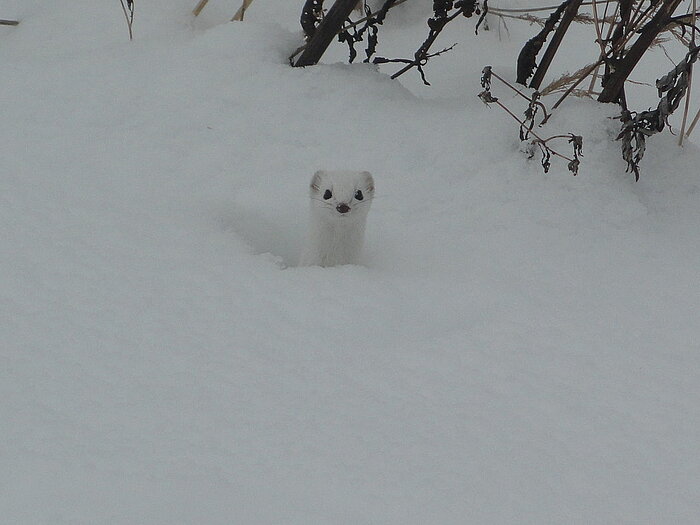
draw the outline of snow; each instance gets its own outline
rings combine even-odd
[[[624,172],[616,136],[615,107],[574,99],[552,118],[547,133],[583,134],[585,155],[577,178],[555,159],[549,175],[520,151],[515,123],[496,107],[486,108],[477,97],[481,67],[491,63],[500,74],[513,78],[513,54],[534,28],[509,21],[510,35],[493,29],[474,38],[471,20],[451,28],[443,44],[462,43],[426,68],[433,87],[423,87],[415,74],[390,81],[391,68],[341,64],[346,52],[337,45],[317,68],[292,69],[285,60],[300,43],[296,3],[254,2],[243,23],[226,23],[239,5],[213,0],[196,21],[190,15],[194,0],[138,2],[132,43],[117,3],[4,1],[0,16],[22,20],[18,27],[0,27],[1,90],[4,95],[0,181],[0,421],[0,512],[7,523],[696,523],[700,512],[700,328],[697,321],[700,258],[698,148],[666,133],[650,139],[640,182]],[[295,268],[306,226],[308,179],[318,168],[370,170],[378,189],[368,220],[365,265],[330,268]],[[425,7],[408,3],[387,21],[380,54],[409,57],[424,35]],[[494,82],[494,93],[516,109],[521,103]]]

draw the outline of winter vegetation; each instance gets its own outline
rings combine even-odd
[[[393,524],[697,523],[700,512],[700,292],[700,155],[695,128],[700,104],[692,74],[699,52],[694,0],[568,0],[554,5],[536,0],[366,0],[109,0],[6,0],[0,4],[0,91],[4,94],[0,182],[0,515],[6,523],[76,524],[382,523]],[[313,262],[330,260],[317,248],[303,266],[297,265],[308,232],[309,197],[320,215],[330,206],[371,205],[349,264],[320,267]],[[363,174],[363,188],[347,183],[340,191],[313,174],[338,172]]]

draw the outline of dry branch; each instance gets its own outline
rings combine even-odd
[[[615,102],[620,98],[626,79],[632,71],[656,37],[666,26],[671,16],[682,0],[662,0],[662,4],[651,20],[640,31],[640,35],[621,60],[616,65],[614,70],[606,80],[603,90],[598,98],[598,102]]]
[[[583,138],[573,134],[557,135],[544,139],[533,131],[536,112],[538,107],[545,107],[538,101],[539,93],[535,91],[532,98],[526,96],[519,90],[493,72],[491,66],[486,66],[482,72],[481,84],[484,89],[478,96],[486,104],[495,103],[521,125],[519,131],[520,139],[528,142],[528,158],[533,158],[538,147],[542,155],[541,162],[544,172],[548,172],[551,166],[551,157],[555,156],[566,160],[568,169],[573,175],[577,175],[582,154]],[[491,80],[493,76],[515,91],[522,97],[529,101],[528,107],[524,113],[526,119],[521,119],[495,97],[491,93]],[[573,158],[564,155],[551,148],[548,144],[551,140],[566,138],[573,149]],[[546,115],[540,126],[548,119]],[[530,138],[531,134],[535,139]]]
[[[245,13],[248,8],[252,4],[253,0],[243,0],[243,2],[236,13],[231,20],[232,21],[242,21],[244,18]]]
[[[319,60],[334,38],[342,29],[344,23],[355,7],[357,0],[337,0],[330,9],[321,22],[314,30],[305,49],[299,58],[293,65],[296,67],[301,67],[315,65]]]
[[[209,0],[200,0],[193,10],[193,14],[195,17],[198,16],[207,4]]]
[[[120,0],[124,15],[127,23],[129,35],[129,39],[133,41],[133,32],[134,10],[134,0]]]
[[[560,21],[550,43],[545,52],[539,65],[536,70],[530,83],[530,87],[534,89],[538,89],[558,49],[569,26],[576,15],[581,4],[582,0],[571,0],[564,11]]]

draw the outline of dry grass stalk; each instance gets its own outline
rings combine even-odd
[[[610,0],[606,1],[602,20],[608,24],[608,30],[605,38],[599,41],[601,51],[598,58],[601,59],[605,56],[605,42],[610,41],[615,25],[615,21],[619,12],[619,3],[616,5],[614,13],[611,17],[607,17],[608,9],[610,5]],[[601,64],[594,69],[588,90],[592,92],[599,76]],[[601,36],[603,29],[601,25]]]
[[[243,2],[236,13],[231,20],[232,21],[242,21],[244,18],[245,13],[248,8],[252,4],[253,0],[243,0]]]
[[[592,69],[594,64],[589,64],[572,73],[566,72],[558,78],[553,81],[540,91],[543,96],[556,92],[562,91],[567,87],[574,83],[574,82],[579,83],[589,74]],[[585,90],[576,90],[581,91],[585,92]]]
[[[551,6],[535,8],[489,8],[489,11],[493,13],[527,13],[547,11],[551,11],[555,10],[560,6]],[[580,6],[588,6],[592,5],[592,2],[582,2]]]
[[[120,0],[124,15],[127,23],[130,41],[133,40],[133,32],[134,10],[134,0]]]
[[[207,4],[209,0],[200,0],[193,10],[193,14],[195,17],[198,16]]]
[[[679,146],[683,146],[684,136],[685,138],[687,120],[691,96],[692,91],[693,69],[693,64],[691,64],[688,73],[688,85],[686,97],[684,105],[684,110],[681,127],[679,135]],[[691,44],[694,48],[696,44],[696,30],[697,0],[692,0],[692,19],[691,23],[692,27],[691,34]]]
[[[536,24],[543,27],[546,21],[545,19],[529,14],[513,15],[501,12],[497,9],[490,9],[488,13],[503,18],[508,18],[520,20],[528,22],[532,24]],[[590,15],[584,14],[579,14],[573,18],[573,22],[589,25],[594,23],[593,19]]]

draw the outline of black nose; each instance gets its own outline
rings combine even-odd
[[[341,203],[336,208],[339,213],[344,214],[350,211],[350,207],[347,204]]]

